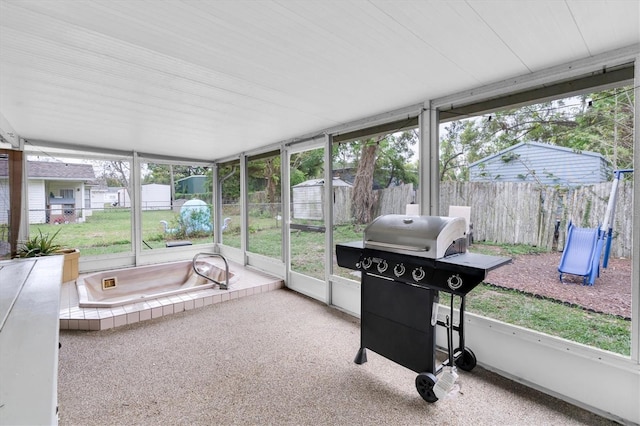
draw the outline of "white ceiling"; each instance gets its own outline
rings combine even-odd
[[[26,140],[38,140],[202,159],[218,159],[377,114],[638,43],[640,39],[640,0],[470,0],[464,1],[382,0],[275,0],[271,1],[205,0],[0,0],[0,110],[4,124]]]

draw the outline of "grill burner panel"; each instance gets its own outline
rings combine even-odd
[[[393,252],[364,248],[362,242],[352,242],[336,245],[338,265],[354,270],[359,270],[366,274],[384,277],[402,283],[420,286],[459,295],[465,295],[485,279],[488,272],[510,262],[510,258],[470,253],[459,253],[438,259],[432,259],[415,256],[409,256]]]
[[[485,279],[488,271],[509,262],[510,259],[491,256],[486,256],[470,253],[456,254],[440,259],[425,259],[369,249],[364,249],[362,253],[361,270],[369,274],[377,275],[407,284],[416,285],[432,289],[461,295],[465,295],[472,290]]]

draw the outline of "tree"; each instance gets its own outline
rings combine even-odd
[[[249,191],[264,191],[266,195],[266,202],[268,203],[271,213],[274,214],[277,210],[274,204],[279,203],[281,194],[281,158],[279,154],[273,156],[249,161],[247,167]]]
[[[239,203],[240,197],[240,166],[239,161],[235,161],[235,162],[222,165],[218,168],[218,181],[220,186],[223,203]]]
[[[441,137],[440,144],[440,177],[441,181],[454,180],[468,180],[468,165],[475,158],[482,158],[482,143],[479,137],[479,131],[476,127],[475,122],[470,120],[463,121],[453,121],[443,128],[447,132]]]
[[[411,183],[417,186],[418,182],[418,175],[415,168],[409,167],[411,163],[411,158],[414,154],[413,146],[417,145],[419,137],[416,130],[411,130],[389,135],[380,141],[379,146],[378,156],[376,160],[374,171],[374,179],[381,187],[386,188],[397,185]]]
[[[334,148],[333,156],[336,167],[341,167],[345,174],[351,169],[356,169],[352,192],[352,214],[355,221],[362,224],[370,222],[378,199],[373,191],[376,188],[384,188],[407,183],[418,184],[418,173],[416,165],[411,162],[418,139],[418,134],[416,129],[404,131],[375,136],[367,139],[340,144]]]
[[[211,176],[211,168],[209,167],[186,165],[176,165],[156,163],[146,163],[146,168],[148,172],[143,179],[144,184],[154,183],[159,184],[170,184],[173,175],[174,181],[187,177],[200,175]]]
[[[130,178],[130,170],[131,166],[130,162],[126,161],[119,160],[117,161],[110,161],[106,163],[103,172],[103,176],[106,180],[111,182],[115,186],[120,186],[126,189],[127,192],[130,196],[130,190],[129,186]]]
[[[212,186],[212,168],[204,166],[183,165],[179,165],[156,163],[146,163],[144,167],[145,172],[142,181],[143,184],[152,184],[150,183],[169,185],[171,189],[171,200],[178,198],[184,197],[184,194],[176,194],[176,181],[191,176],[206,176],[204,189],[205,193],[196,195],[200,198],[205,198],[205,202],[211,202]]]
[[[321,179],[324,175],[324,148],[318,148],[316,149],[310,150],[292,154],[290,157],[290,175],[289,177],[291,186],[294,186],[305,181],[312,179]]]
[[[611,165],[613,169],[628,169],[633,168],[633,156],[634,108],[634,94],[632,86],[626,86],[581,96],[581,111],[576,117],[577,127],[571,141],[571,147],[577,150],[587,150],[597,152],[603,155]]]
[[[380,138],[367,140],[362,146],[360,158],[352,190],[352,215],[356,223],[365,224],[370,222],[372,218],[372,210],[377,200],[373,192],[373,177],[375,165],[376,154]]]

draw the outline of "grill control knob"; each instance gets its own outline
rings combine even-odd
[[[462,288],[463,280],[459,275],[460,274],[456,274],[451,276],[450,276],[447,281],[448,286],[453,290],[458,290],[461,286]]]
[[[362,260],[362,266],[364,269],[368,269],[371,267],[372,263],[372,259],[368,257]]]
[[[381,273],[385,272],[388,268],[388,264],[385,260],[382,260],[378,263],[377,268],[379,273]]]
[[[401,263],[399,264],[397,264],[394,268],[394,273],[396,277],[400,277],[404,274],[406,270],[405,266]]]
[[[425,273],[421,266],[412,271],[412,276],[415,281],[420,281],[425,277]]]

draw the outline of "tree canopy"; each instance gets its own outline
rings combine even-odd
[[[633,126],[634,110],[633,87],[625,86],[588,94],[492,112],[483,116],[449,122],[441,126],[440,143],[440,180],[467,180],[469,176],[468,166],[478,160],[521,142],[541,142],[573,149],[577,152],[588,151],[599,153],[606,159],[613,169],[633,168]]]

